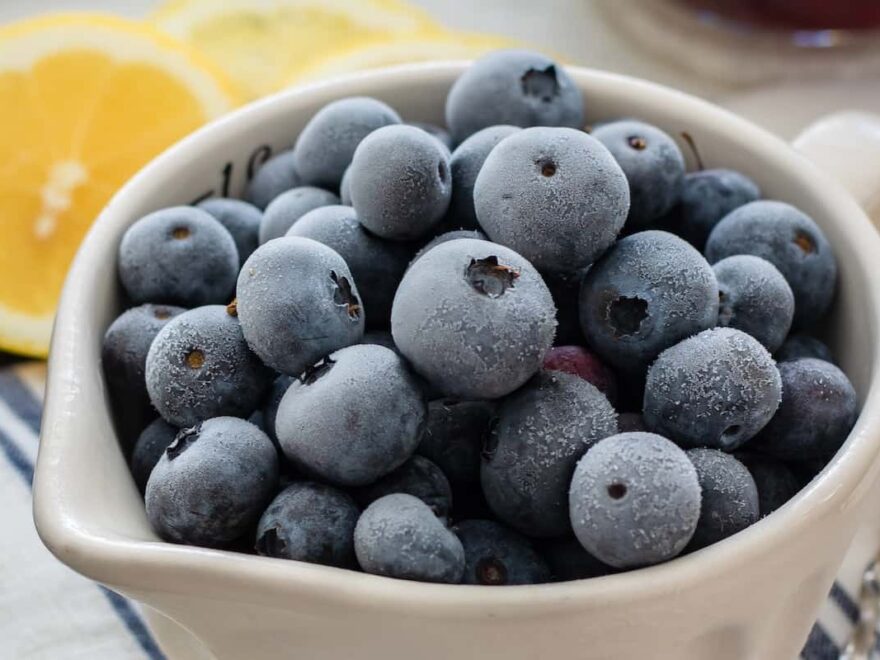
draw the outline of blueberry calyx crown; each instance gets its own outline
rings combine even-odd
[[[518,270],[499,263],[497,256],[493,255],[482,259],[472,259],[466,270],[465,277],[473,289],[491,298],[497,298],[503,295],[507,290],[515,287],[515,281],[520,275]]]
[[[271,527],[264,532],[257,540],[255,545],[255,549],[260,555],[274,557],[279,557],[286,551],[286,543],[283,539],[279,537],[277,527]]]
[[[339,305],[345,305],[349,318],[356,321],[360,317],[361,309],[360,300],[354,293],[350,282],[347,277],[337,275],[336,271],[331,271],[330,276],[336,287],[334,294],[334,301]]]
[[[329,357],[325,357],[313,365],[306,368],[305,372],[301,375],[300,379],[303,385],[311,385],[331,370],[335,363],[336,362]]]
[[[543,70],[539,69],[530,68],[520,77],[523,92],[528,96],[537,98],[546,103],[551,102],[559,93],[559,84],[555,65],[550,65]]]
[[[170,462],[181,454],[198,439],[201,429],[201,424],[192,427],[183,429],[177,434],[174,440],[166,449],[166,454]]]
[[[610,326],[616,337],[631,336],[638,333],[644,320],[647,316],[648,302],[636,296],[631,297],[619,296],[611,301],[608,307],[607,317]]]
[[[478,584],[493,586],[505,585],[507,582],[507,570],[505,565],[500,559],[493,557],[482,557],[477,562],[475,568],[475,574]]]

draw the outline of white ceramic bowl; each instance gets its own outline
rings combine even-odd
[[[585,581],[498,589],[406,582],[315,565],[163,543],[152,531],[114,435],[98,358],[103,331],[120,310],[115,266],[116,248],[125,229],[141,215],[164,206],[190,202],[210,191],[240,192],[251,160],[288,146],[311,115],[328,101],[348,95],[371,95],[391,103],[408,120],[441,121],[446,92],[465,64],[449,63],[391,69],[283,93],[229,115],[172,147],[132,179],[105,209],[87,237],[70,272],[57,319],[35,489],[35,517],[41,537],[58,558],[77,571],[149,606],[175,622],[155,618],[162,639],[181,627],[188,631],[180,657],[342,659],[449,659],[512,660],[557,657],[632,659],[727,660],[791,658],[799,651],[870,498],[877,496],[880,438],[877,343],[880,326],[880,241],[860,208],[847,193],[786,144],[741,119],[696,98],[638,80],[581,69],[570,69],[573,79],[583,92],[590,121],[619,116],[638,116],[676,135],[685,130],[694,138],[707,165],[737,168],[760,182],[765,196],[792,202],[817,219],[831,241],[840,265],[839,292],[827,334],[858,392],[864,409],[845,447],[819,477],[782,509],[728,540],[681,559],[647,569]]]

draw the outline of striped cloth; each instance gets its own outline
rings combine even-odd
[[[37,449],[45,371],[43,363],[25,363],[0,370],[0,514],[3,532],[0,537],[0,609],[7,615],[0,617],[0,658],[66,660],[81,658],[92,660],[160,659],[165,657],[144,622],[137,604],[76,574],[57,561],[42,545],[33,526],[31,508],[31,486]],[[845,564],[811,632],[801,656],[804,660],[837,660],[846,644],[858,615],[856,600],[863,567],[873,550],[867,547],[863,553],[852,553],[859,557],[857,566],[850,560]]]

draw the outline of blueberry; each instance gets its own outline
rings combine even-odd
[[[649,227],[670,210],[680,197],[685,173],[685,164],[683,155],[673,139],[659,128],[640,121],[630,120],[621,120],[604,124],[594,129],[591,135],[609,150],[622,169],[629,184],[630,204],[626,225],[628,231],[638,231]]]
[[[747,468],[731,455],[714,449],[691,449],[686,453],[696,469],[702,493],[701,513],[688,549],[694,550],[702,548],[724,539],[744,529],[757,521],[760,515],[758,490],[754,480]]]
[[[119,277],[126,292],[134,304],[150,302],[173,304],[189,307],[228,302],[231,297],[239,265],[239,255],[231,234],[207,212],[191,207],[171,207],[146,215],[132,225],[125,233],[119,246],[118,265]]]
[[[462,401],[451,399],[439,399],[429,402],[428,407],[427,424],[417,452],[434,462],[448,478],[454,488],[468,484],[479,484],[481,453],[484,441],[495,413],[496,405],[488,401]]]
[[[842,446],[854,424],[857,414],[857,395],[847,376],[833,364],[813,358],[803,358],[795,361],[779,363],[779,367],[782,383],[782,400],[776,413],[750,447],[785,460],[803,461],[832,455]]]
[[[398,353],[398,351],[390,332],[384,331],[369,331],[364,334],[361,344],[374,344],[385,347]]]
[[[771,353],[777,350],[782,344],[789,331],[795,310],[794,296],[788,283],[776,267],[764,259],[751,255],[737,255],[720,260],[713,267],[719,287],[719,305],[718,326],[731,327],[746,332],[762,343]]]
[[[409,125],[416,127],[424,131],[439,141],[447,150],[451,152],[454,146],[451,135],[449,133],[446,129],[438,125],[424,122],[408,122]]]
[[[348,206],[352,205],[350,190],[350,178],[351,168],[350,165],[346,168],[340,183],[339,192],[340,199],[342,204]]]
[[[451,194],[451,177],[449,167],[449,154],[439,142],[420,129],[411,126],[399,125],[385,127],[371,133],[358,147],[352,160],[349,186],[351,199],[360,221],[367,229],[379,237],[395,240],[412,240],[425,235],[436,225],[447,211]]]
[[[641,413],[627,412],[618,415],[618,428],[621,433],[628,432],[645,432],[649,430]]]
[[[252,350],[268,365],[282,373],[297,376],[313,363],[330,352],[359,341],[364,332],[364,315],[357,286],[343,258],[331,248],[310,239],[295,237],[286,237],[271,241],[257,249],[244,265],[238,280],[237,295],[238,313],[244,335]]]
[[[549,566],[554,581],[568,581],[600,577],[611,573],[615,570],[600,561],[584,549],[582,545],[574,538],[567,537],[562,539],[553,539],[544,543],[542,549],[544,558]]]
[[[678,202],[671,210],[667,221],[672,231],[689,242],[701,252],[704,248],[710,232],[721,219],[735,209],[760,198],[760,190],[756,183],[741,173],[727,169],[710,169],[689,173],[685,175]]]
[[[320,188],[305,186],[301,186],[286,191],[274,199],[265,210],[259,232],[259,244],[264,244],[273,239],[283,237],[292,226],[296,222],[308,212],[321,207],[340,204],[340,199],[334,194]]]
[[[370,484],[403,464],[416,451],[426,418],[426,404],[416,381],[401,358],[393,351],[377,345],[356,345],[335,352],[306,371],[300,380],[292,384],[281,401],[276,418],[276,430],[283,451],[291,462],[329,482],[345,486],[361,486]]]
[[[718,309],[718,287],[714,273],[704,258],[688,243],[667,232],[653,230],[634,234],[618,241],[606,255],[587,272],[581,287],[579,305],[581,324],[588,343],[605,362],[624,370],[636,372],[643,370],[665,349],[690,336],[716,325]]]
[[[146,385],[145,376],[147,354],[155,337],[167,322],[185,310],[178,307],[146,304],[128,310],[118,317],[107,330],[103,339],[101,360],[109,396],[120,436],[126,443],[137,437],[146,424],[155,414],[152,407]]]
[[[576,345],[583,344],[585,340],[581,329],[578,304],[579,293],[583,276],[582,272],[578,271],[573,273],[542,273],[545,282],[552,295],[557,312],[557,327],[555,345]]]
[[[374,502],[363,512],[357,523],[354,536],[356,555],[361,568],[368,573],[404,579],[432,582],[457,583],[461,581],[465,563],[464,550],[457,536],[444,525],[427,505],[412,495],[399,493],[385,496]]]
[[[555,323],[552,299],[538,272],[518,254],[502,246],[479,240],[458,239],[437,246],[413,263],[405,275],[396,294],[392,311],[392,334],[399,349],[419,373],[446,396],[468,399],[498,398],[518,388],[539,368],[552,342]]]
[[[166,449],[174,440],[180,430],[159,418],[145,428],[138,438],[133,450],[131,458],[131,471],[136,484],[141,492],[145,491],[150,474]]]
[[[604,395],[587,381],[563,372],[541,371],[523,388],[506,398],[499,408],[497,421],[487,441],[481,471],[481,481],[487,501],[498,518],[524,534],[535,537],[559,536],[570,532],[567,494],[573,471],[578,461],[594,443],[617,432],[616,414]]]
[[[278,443],[275,427],[275,422],[279,405],[284,395],[290,386],[296,379],[292,376],[282,374],[275,379],[270,389],[263,405],[262,412],[264,430],[276,446]]]
[[[478,174],[490,152],[502,139],[522,129],[509,125],[497,125],[483,129],[470,136],[452,152],[450,163],[452,182],[452,194],[449,212],[463,228],[476,229],[478,225],[474,204],[474,185]]]
[[[236,199],[220,198],[210,198],[198,204],[198,208],[207,212],[225,227],[232,236],[238,251],[240,264],[242,264],[258,246],[258,238],[262,215],[261,211],[253,205]]]
[[[244,194],[244,199],[261,210],[265,210],[273,200],[284,192],[303,185],[302,177],[295,171],[293,150],[286,150],[266,161],[256,172],[248,184]]]
[[[461,229],[446,232],[438,235],[433,238],[418,251],[412,259],[413,263],[433,248],[445,243],[462,238],[487,241],[487,237],[480,230],[473,230]]]
[[[671,438],[684,447],[708,447],[730,451],[740,446],[759,432],[777,411],[783,386],[779,373],[770,355],[758,341],[741,331],[729,328],[714,328],[689,338],[664,351],[649,369],[644,398],[644,418],[650,430]]]
[[[629,202],[629,194],[624,173],[604,146],[586,133],[568,128],[535,127],[522,130],[507,137],[491,150],[476,179],[473,195],[476,214],[480,225],[490,239],[518,251],[539,269],[551,272],[573,272],[587,267],[613,244],[626,219]]]
[[[312,482],[294,482],[277,495],[262,515],[258,524],[256,536],[256,550],[260,555],[347,568],[354,567],[356,563],[354,551],[354,530],[361,511],[349,495],[333,487]]]
[[[169,541],[212,547],[222,547],[234,541],[254,525],[277,487],[279,468],[277,454],[269,438],[256,427],[244,420],[231,417],[218,417],[181,431],[159,460],[148,481],[145,499],[147,516],[152,526],[161,537]]]
[[[800,491],[800,485],[796,476],[786,464],[772,457],[752,452],[740,452],[735,455],[748,469],[754,480],[757,488],[760,514],[762,517],[768,515],[783,505]]]
[[[436,515],[442,518],[448,517],[452,508],[453,496],[449,481],[437,465],[423,456],[415,455],[399,467],[372,484],[357,490],[356,496],[361,506],[365,507],[374,501],[389,494],[404,493],[417,497],[428,505]]]
[[[555,346],[548,351],[544,360],[543,369],[553,371],[562,371],[579,377],[594,385],[606,396],[611,404],[615,404],[617,397],[617,384],[615,375],[596,355],[584,347],[567,345],[569,346]]]
[[[299,135],[294,150],[294,164],[303,181],[309,184],[334,189],[339,186],[345,170],[349,165],[357,147],[367,135],[384,126],[400,124],[401,120],[398,114],[385,103],[369,97],[348,97],[329,103],[314,115]]]
[[[445,113],[446,123],[455,142],[459,144],[468,137],[480,130],[495,125],[506,124],[523,127],[538,126],[561,126],[579,128],[584,124],[584,103],[580,92],[565,70],[552,60],[540,54],[523,50],[503,50],[487,54],[470,66],[454,83],[447,97]]]
[[[462,583],[492,586],[536,584],[549,582],[551,577],[548,565],[535,549],[530,540],[514,531],[494,521],[472,519],[459,522],[453,528],[463,546],[465,559],[465,566]]]
[[[368,328],[388,328],[394,294],[412,256],[413,248],[407,244],[382,240],[367,232],[361,225],[353,208],[335,205],[313,210],[301,217],[288,231],[287,236],[296,236],[313,239],[335,250],[345,261],[352,273],[362,296]]]
[[[571,524],[578,539],[585,549],[601,561],[616,568],[638,567],[666,561],[678,555],[689,542],[697,526],[701,508],[701,489],[697,473],[687,454],[670,441],[658,435],[636,432],[616,435],[602,440],[590,449],[577,465],[571,482],[570,499]]]
[[[831,247],[822,231],[811,218],[791,205],[778,201],[760,200],[739,207],[723,218],[712,231],[706,245],[706,257],[712,264],[734,254],[750,254],[761,257],[772,263],[788,281],[795,298],[794,328],[802,328],[816,321],[826,313],[833,299],[837,276],[837,266]]]
[[[804,334],[792,334],[784,341],[782,345],[777,351],[775,357],[778,362],[787,362],[796,360],[802,358],[814,358],[835,364],[832,352],[825,343],[814,337]]]
[[[210,418],[222,416],[248,417],[256,408],[270,383],[271,373],[248,348],[238,321],[224,306],[214,305],[197,308],[178,315],[159,332],[152,344],[146,360],[146,384],[152,403],[165,420],[178,427],[188,427]]]

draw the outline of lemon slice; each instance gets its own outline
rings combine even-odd
[[[196,54],[160,32],[120,19],[88,14],[70,14],[25,21],[0,29],[0,211],[3,233],[0,261],[0,349],[36,356],[46,355],[55,308],[65,274],[82,236],[115,190],[148,160],[204,122],[231,109],[237,101],[230,85]]]
[[[365,41],[325,57],[307,66],[293,68],[287,77],[286,86],[294,85],[337,76],[348,72],[366,70],[401,64],[434,60],[473,59],[498,48],[510,48],[518,45],[512,40],[492,35],[450,32],[438,33],[417,34],[410,38],[381,41]]]
[[[321,61],[326,55],[355,42],[392,38],[417,32],[429,32],[441,29],[424,12],[398,0],[227,0],[221,3],[210,0],[170,0],[153,15],[154,23],[171,35],[189,42],[210,57],[229,74],[246,97],[255,98],[280,88],[291,70]]]

